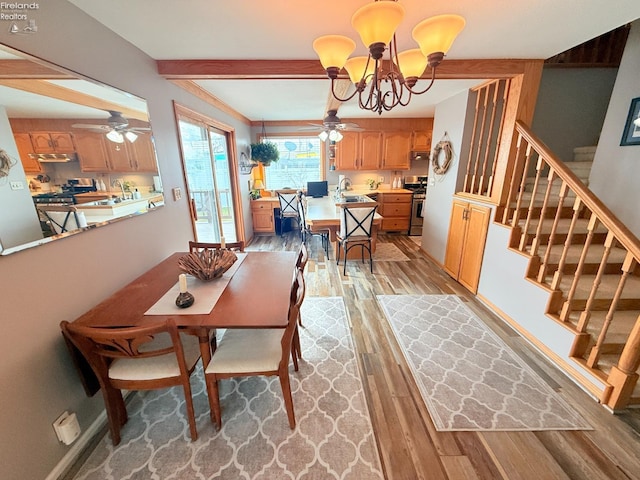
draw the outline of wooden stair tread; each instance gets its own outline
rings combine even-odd
[[[598,299],[612,299],[620,281],[620,275],[603,275],[595,297]],[[622,292],[621,299],[640,299],[640,277],[633,276],[629,276]],[[588,298],[595,279],[595,275],[582,275],[578,284],[574,298],[576,300],[584,300]],[[564,276],[560,283],[559,290],[565,292],[569,292],[574,275]]]
[[[602,259],[605,248],[603,244],[591,244],[587,252],[586,259],[586,263],[600,263]],[[572,244],[567,248],[566,264],[576,264],[580,259],[585,245],[577,244]],[[627,254],[626,249],[618,247],[612,247],[607,262],[609,264],[614,263],[618,264],[623,262]],[[551,251],[548,260],[549,264],[557,265],[565,248],[563,244],[552,244]],[[544,245],[538,248],[538,256],[543,259],[548,245]],[[527,246],[525,252],[530,252],[530,246]]]

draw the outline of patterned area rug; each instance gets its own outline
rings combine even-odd
[[[290,430],[277,378],[254,377],[221,381],[220,386],[223,427],[217,432],[211,423],[202,368],[191,377],[199,437],[196,442],[190,442],[182,390],[175,388],[159,391],[137,392],[128,407],[129,419],[122,431],[122,443],[114,448],[108,435],[102,440],[74,478],[78,480],[101,479],[262,479],[383,479],[381,468],[342,297],[306,297],[302,307],[301,345],[303,356],[298,373],[291,368],[291,382],[297,424],[295,430]]]
[[[376,245],[376,250],[373,255],[374,261],[408,261],[410,260],[395,244],[391,243],[386,243],[378,242]],[[367,259],[366,255],[364,259]]]
[[[498,431],[573,430],[591,430],[590,426],[565,403],[536,373],[514,354],[504,342],[483,323],[454,295],[377,295],[378,299],[408,362],[437,430],[442,431]]]

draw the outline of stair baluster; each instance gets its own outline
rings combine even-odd
[[[545,251],[544,257],[538,271],[537,280],[540,284],[545,283],[545,280],[549,272],[549,262],[559,222],[562,217],[566,196],[568,188],[566,182],[562,181],[561,184],[558,197],[558,204],[547,244],[547,247]]]

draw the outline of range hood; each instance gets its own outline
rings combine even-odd
[[[64,163],[73,161],[77,161],[77,154],[73,153],[67,154],[37,154],[33,153],[28,156],[42,163]]]
[[[411,151],[411,160],[425,160],[429,161],[430,155],[428,151]]]

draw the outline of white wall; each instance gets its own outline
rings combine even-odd
[[[573,148],[597,145],[618,70],[614,68],[565,68],[545,67],[542,76],[532,126],[533,132],[564,162],[573,161]]]
[[[186,198],[176,202],[169,197],[166,206],[154,212],[0,258],[0,284],[3,334],[0,339],[2,358],[0,365],[0,444],[0,475],[3,480],[44,479],[70,448],[58,442],[51,424],[66,409],[77,412],[81,427],[85,430],[104,409],[101,394],[89,399],[85,395],[60,334],[59,321],[74,319],[175,251],[184,250],[193,237]],[[39,29],[35,35],[10,35],[3,21],[0,30],[0,42],[145,98],[148,102],[161,173],[166,192],[173,187],[184,187],[172,100],[235,127],[238,143],[250,141],[249,127],[193,97],[156,74],[156,62],[64,0],[50,0],[39,4],[41,8],[33,14]],[[246,183],[241,176],[241,186],[248,211],[248,195]],[[244,223],[250,227],[250,216]]]
[[[0,218],[0,250],[27,243],[43,236],[37,213],[31,198],[29,188],[12,133],[5,108],[0,104],[0,149],[4,150],[15,163],[7,177],[0,177],[0,205],[9,207],[3,209],[3,214]],[[15,190],[11,188],[11,182],[22,182],[23,189]]]
[[[632,25],[606,115],[589,180],[590,189],[601,199],[636,236],[640,238],[640,190],[638,183],[640,172],[640,145],[632,146],[620,146],[624,126],[632,99],[640,96],[640,20],[636,20]]]
[[[453,147],[454,157],[448,172],[442,175],[436,175],[430,165],[428,186],[425,206],[422,239],[422,248],[434,259],[442,264],[444,261],[453,194],[459,189],[461,180],[464,176],[468,154],[468,139],[464,139],[465,122],[473,119],[472,115],[468,115],[468,110],[473,107],[469,101],[469,92],[463,92],[437,105],[434,120],[432,144],[436,145],[447,133]]]

